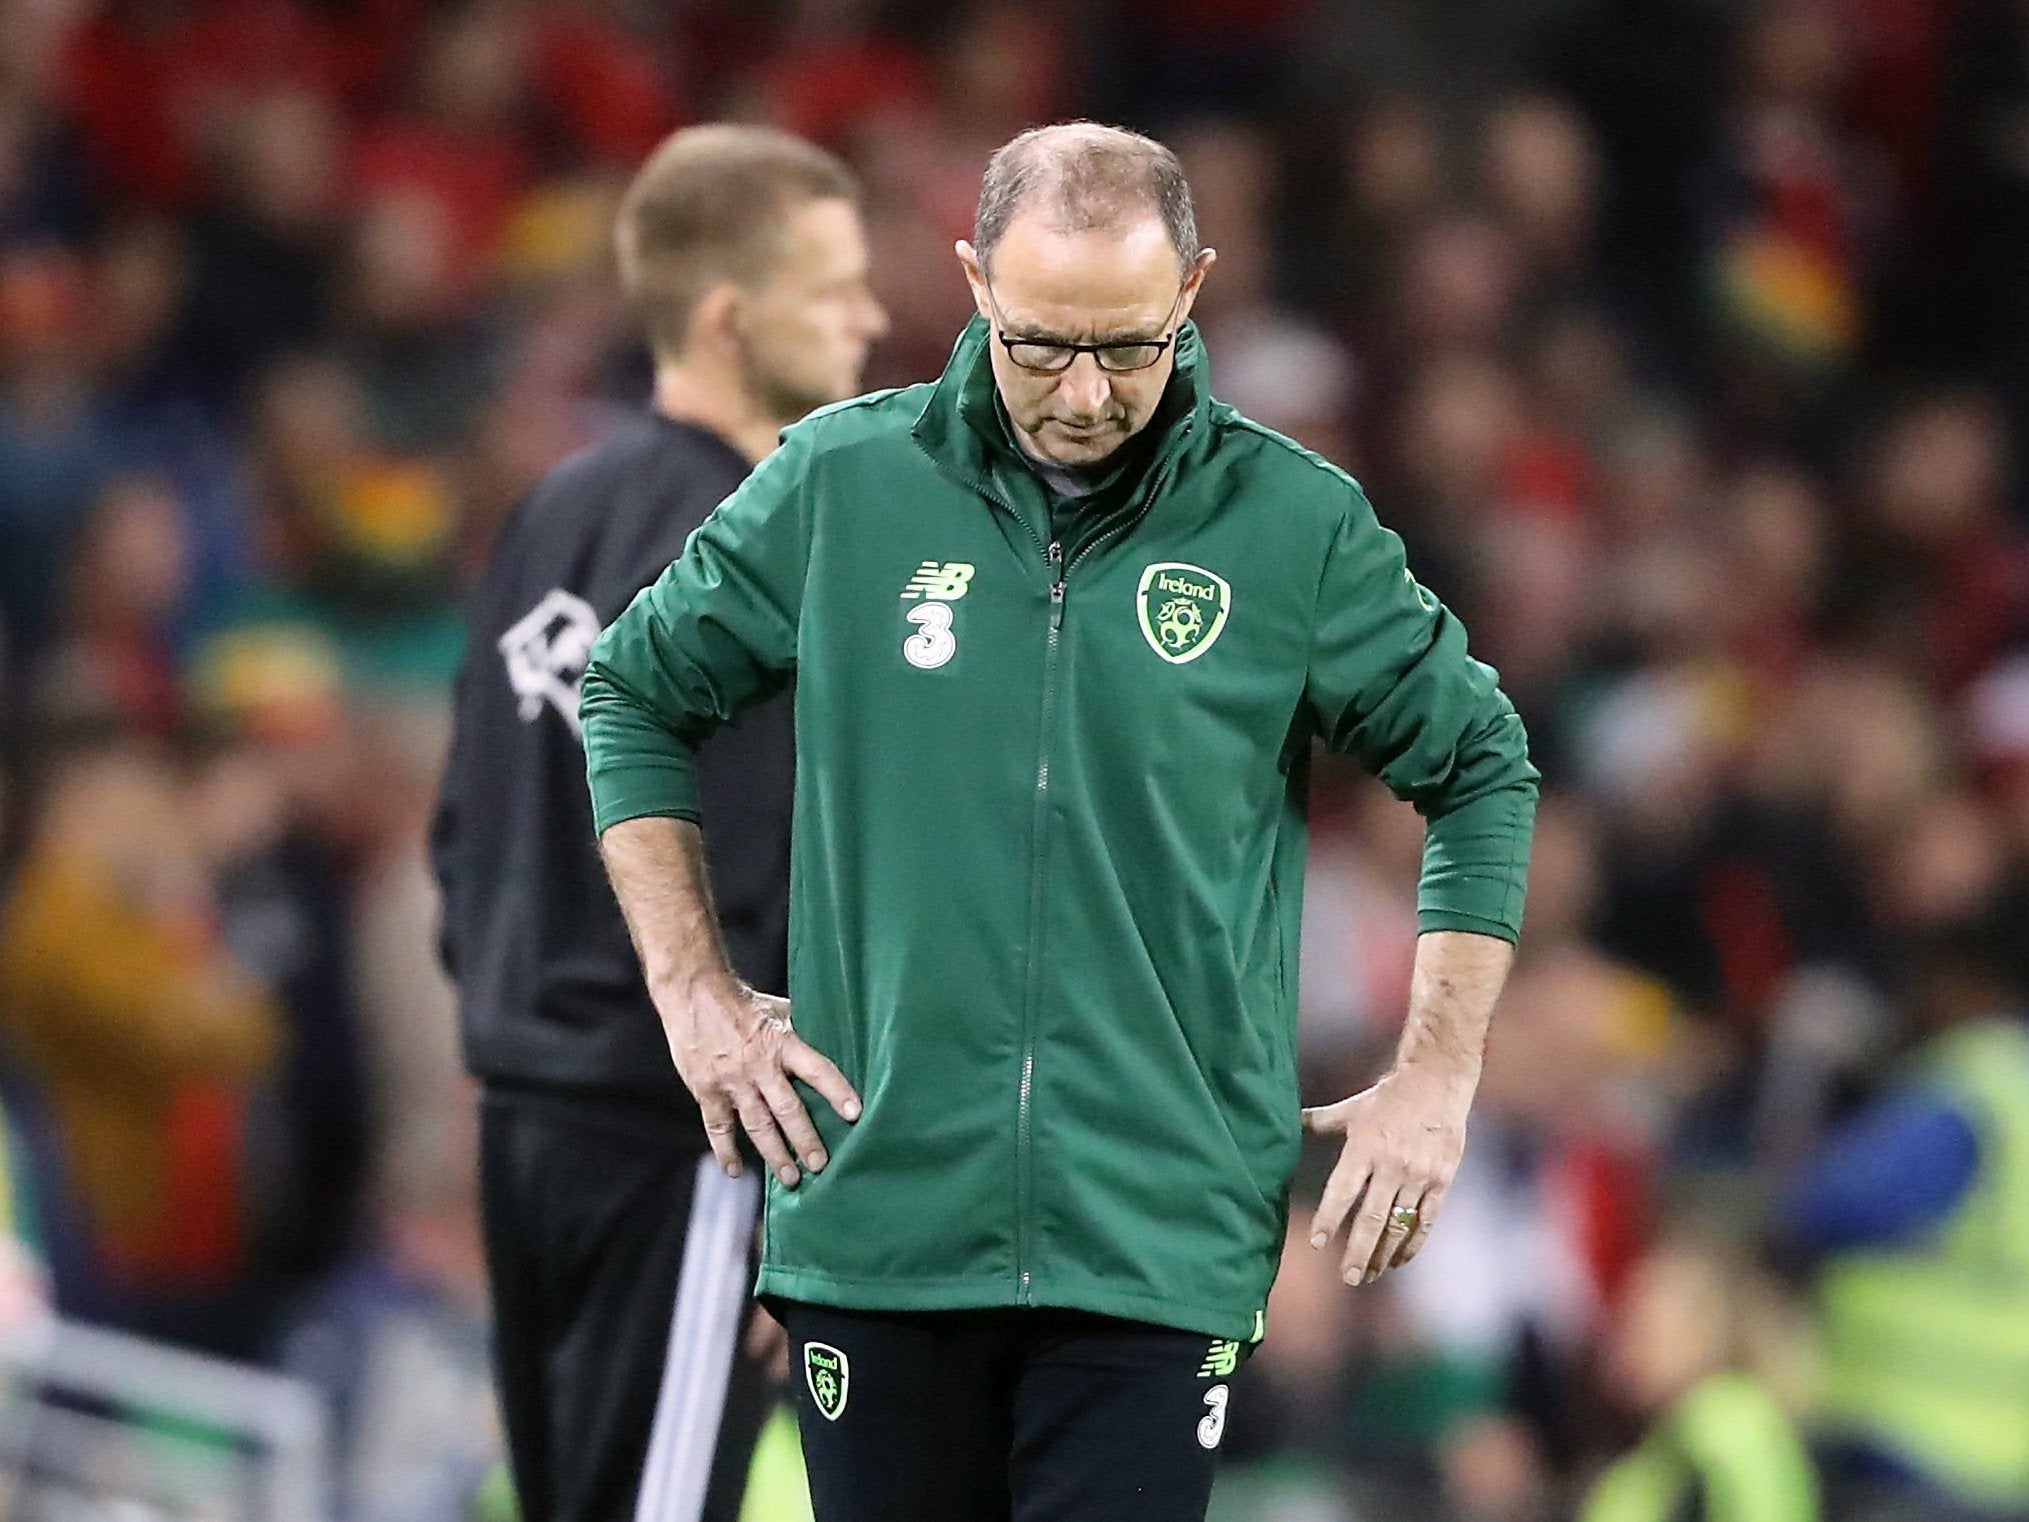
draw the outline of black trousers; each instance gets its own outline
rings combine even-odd
[[[491,1086],[482,1100],[481,1175],[485,1244],[492,1284],[496,1382],[524,1522],[734,1522],[754,1442],[772,1398],[767,1375],[739,1352],[751,1302],[753,1236],[760,1189],[754,1173],[729,1181],[689,1128],[647,1109]]]
[[[1021,1309],[914,1313],[850,1311],[796,1302],[770,1301],[790,1335],[791,1379],[817,1522],[1203,1522],[1233,1373],[1249,1348],[1194,1333],[1067,1311]]]

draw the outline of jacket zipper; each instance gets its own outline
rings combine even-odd
[[[1030,1235],[1033,1198],[1031,1119],[1037,1024],[1041,994],[1043,959],[1044,886],[1047,874],[1048,819],[1051,737],[1054,720],[1056,676],[1064,608],[1066,567],[1063,544],[1053,538],[1045,548],[1045,563],[1051,575],[1034,805],[1027,985],[1025,992],[1017,1120],[1017,1304],[1030,1304],[1032,1280]]]
[[[1033,1198],[1032,1138],[1031,1131],[1037,1024],[1041,1003],[1043,925],[1048,836],[1048,797],[1056,680],[1069,569],[1103,542],[1131,530],[1145,516],[1167,482],[1181,449],[1181,440],[1170,450],[1141,497],[1138,508],[1122,523],[1087,542],[1067,564],[1063,543],[1054,537],[1046,544],[1022,515],[978,482],[980,493],[1022,523],[1043,552],[1050,585],[1032,835],[1030,922],[1017,1109],[1017,1169],[1016,1260],[1018,1305],[1032,1304],[1031,1225]],[[1196,420],[1186,420],[1182,432],[1187,437]]]

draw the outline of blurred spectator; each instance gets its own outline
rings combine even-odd
[[[203,156],[222,115],[255,89],[283,87],[334,94],[352,84],[347,40],[319,8],[296,0],[120,0],[84,12],[65,41],[63,71],[69,108],[81,129],[93,171],[121,200],[155,211],[183,210],[197,198],[203,184]],[[389,9],[379,4],[360,8],[367,13]]]
[[[119,1319],[219,1348],[248,1347],[240,1271],[245,1267],[244,1127],[253,1087],[274,1060],[280,1031],[272,993],[251,977],[217,938],[215,868],[188,816],[188,799],[175,772],[157,753],[116,741],[66,754],[52,771],[0,935],[0,1016],[11,1051],[47,1092],[90,1239],[94,1278],[78,1298]]]
[[[1855,1517],[2018,1517],[2029,1505],[2029,1221],[2029,1029],[2024,1026],[2018,914],[1962,920],[1926,935],[1908,981],[1917,1042],[1908,1061],[1870,1105],[1831,1133],[1788,1190],[1779,1224],[1793,1246],[1814,1257],[1823,1328],[1825,1373],[1820,1419],[1835,1477]]]
[[[480,3],[435,14],[420,42],[402,109],[369,124],[352,143],[344,180],[372,221],[384,219],[429,242],[432,283],[417,297],[429,306],[415,315],[444,316],[464,309],[477,297],[501,233],[516,184],[528,172],[527,156],[517,129],[528,106],[527,79],[534,38],[525,9],[505,3]]]
[[[1723,574],[1728,593],[1720,613],[1732,659],[1739,663],[1763,704],[1780,703],[1797,675],[1819,628],[1831,565],[1833,525],[1828,504],[1810,477],[1778,457],[1747,462],[1728,482],[1720,509],[1720,534],[1724,547]]]
[[[351,909],[343,853],[351,842],[318,819],[321,800],[309,794],[290,742],[227,731],[194,766],[188,810],[214,868],[218,934],[237,964],[272,992],[285,1039],[280,1057],[249,1116],[249,1258],[276,1295],[322,1272],[355,1243],[360,1190],[369,1153],[366,1039],[351,974]],[[329,736],[322,743],[339,749],[344,736]]]
[[[1074,68],[1067,30],[1060,15],[1048,8],[1005,0],[988,0],[967,9],[941,51],[940,108],[948,133],[982,156],[1033,123],[1064,116]]]
[[[1399,248],[1395,271],[1396,342],[1414,353],[1442,356],[1457,353],[1490,353],[1498,346],[1521,288],[1524,270],[1519,245],[1506,229],[1476,208],[1456,207],[1438,210],[1409,232]]]
[[[428,458],[383,449],[371,435],[366,398],[355,372],[333,359],[304,357],[281,362],[263,379],[250,449],[255,510],[256,563],[267,579],[224,612],[224,625],[238,633],[298,626],[337,649],[347,679],[378,690],[441,689],[455,668],[462,641],[450,594],[457,505],[449,473]]]
[[[275,89],[246,99],[218,124],[211,150],[217,164],[216,189],[189,225],[189,288],[175,342],[182,381],[217,401],[236,402],[242,386],[278,354],[303,348],[328,337],[338,248],[340,121],[331,100],[314,92]]]
[[[1608,1468],[1589,1492],[1579,1522],[1814,1522],[1820,1515],[1816,1479],[1801,1436],[1756,1367],[1784,1337],[1766,1292],[1737,1259],[1696,1241],[1672,1240],[1651,1251],[1636,1269],[1606,1353],[1606,1372],[1616,1400],[1648,1426],[1635,1450]]]
[[[1352,121],[1339,148],[1339,159],[1313,165],[1313,176],[1334,187],[1343,179],[1345,194],[1311,198],[1303,224],[1315,229],[1333,256],[1294,271],[1307,304],[1320,308],[1331,321],[1362,343],[1372,342],[1382,327],[1386,272],[1394,246],[1446,193],[1442,142],[1436,118],[1428,103],[1406,94],[1386,96],[1372,103]]]
[[[2029,538],[2010,510],[2015,492],[2013,453],[2003,420],[1990,400],[1980,392],[1957,390],[1926,396],[1890,414],[1861,453],[1863,532],[1850,594],[1860,598],[1874,637],[1911,672],[1954,691],[1984,668],[2029,622]]]
[[[362,779],[371,796],[354,799],[351,811],[370,816],[349,874],[353,888],[345,937],[351,965],[342,973],[368,1067],[366,1095],[376,1136],[393,1146],[409,1135],[452,1135],[470,1107],[460,1049],[455,992],[439,959],[436,936],[417,934],[418,926],[435,927],[441,909],[425,851],[426,822],[434,806],[449,735],[450,716],[446,707],[433,704],[393,708],[377,716],[362,737]],[[305,1074],[306,1091],[318,1084],[314,1075]],[[458,1107],[458,1116],[443,1115],[445,1105]]]
[[[90,228],[94,210],[87,182],[72,142],[60,123],[41,110],[37,80],[22,77],[20,68],[0,69],[0,245],[81,238]],[[33,48],[18,33],[10,34],[10,65]],[[19,27],[18,6],[10,20]],[[25,60],[32,76],[33,60]]]
[[[64,716],[115,716],[130,733],[168,740],[183,715],[170,633],[188,592],[191,563],[180,506],[163,480],[131,475],[112,479],[93,505],[79,533],[65,591],[58,645],[48,653],[33,704],[43,722],[61,722]]]
[[[1853,46],[1834,6],[1823,0],[1775,0],[1746,18],[1731,71],[1735,87],[1714,167],[1705,277],[1733,397],[1753,414],[1779,421],[1798,401],[1810,398],[1857,354],[1865,329],[1877,184],[1838,118]]]
[[[189,250],[180,226],[163,221],[123,220],[108,227],[92,248],[89,297],[94,314],[93,356],[113,424],[121,439],[121,471],[157,478],[176,499],[189,593],[177,608],[173,634],[179,654],[192,633],[207,626],[226,602],[243,591],[252,574],[252,544],[233,414],[221,404],[226,392],[185,363],[179,329],[190,280]]]
[[[48,641],[65,543],[92,497],[119,461],[118,443],[86,363],[84,285],[80,260],[57,246],[0,250],[0,620],[19,659],[30,658]]]
[[[933,66],[907,40],[872,22],[876,7],[859,0],[802,0],[791,6],[786,34],[763,66],[759,83],[768,120],[790,132],[836,148],[880,118],[892,114],[914,115],[928,108],[936,97]]]
[[[1493,208],[1524,254],[1539,288],[1552,293],[1590,282],[1600,177],[1597,148],[1585,123],[1567,106],[1550,96],[1521,96],[1501,103],[1488,117],[1483,144],[1483,173]]]
[[[1285,433],[1343,466],[1353,464],[1348,425],[1352,412],[1355,369],[1350,353],[1328,331],[1282,305],[1274,295],[1271,245],[1279,188],[1274,149],[1265,133],[1237,121],[1193,127],[1172,140],[1191,184],[1203,241],[1218,250],[1219,279],[1207,285],[1193,315],[1219,365],[1221,395],[1259,422]]]
[[[544,7],[536,14],[532,53],[539,103],[546,119],[591,162],[621,172],[637,163],[689,114],[672,73],[668,38],[656,27],[657,11],[604,0],[575,0]]]

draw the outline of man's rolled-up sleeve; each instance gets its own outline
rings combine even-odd
[[[639,816],[698,818],[695,749],[716,728],[783,687],[793,674],[809,541],[808,474],[811,452],[806,431],[797,428],[700,527],[677,560],[635,598],[594,644],[581,689],[579,707],[596,830]]]
[[[1422,814],[1428,824],[1418,902],[1420,930],[1470,930],[1514,941],[1520,932],[1539,778],[1529,759],[1524,728],[1492,669],[1469,655],[1464,627],[1410,572],[1399,537],[1379,524],[1365,496],[1354,489],[1346,515],[1327,553],[1319,586],[1306,700],[1312,719],[1331,748],[1350,754]]]

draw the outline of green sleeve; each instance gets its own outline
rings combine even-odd
[[[635,598],[594,644],[583,682],[579,706],[596,831],[644,815],[698,818],[694,754],[701,740],[745,708],[781,689],[793,673],[809,540],[807,475],[812,454],[806,429],[796,429],[694,533],[680,558]]]
[[[1332,749],[1349,753],[1425,817],[1427,830],[1418,902],[1420,930],[1470,930],[1514,941],[1519,935],[1539,778],[1529,759],[1523,726],[1492,669],[1469,656],[1464,627],[1437,598],[1412,578],[1399,537],[1381,526],[1358,489],[1326,555],[1320,583],[1306,696],[1312,719]]]

